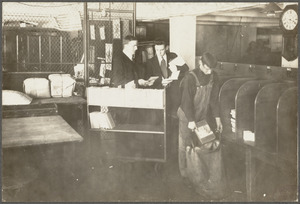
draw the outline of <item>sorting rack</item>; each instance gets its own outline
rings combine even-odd
[[[234,166],[239,166],[238,171],[245,171],[247,197],[248,201],[252,201],[255,184],[255,178],[260,169],[256,165],[256,160],[260,160],[262,164],[266,164],[274,166],[282,172],[286,172],[293,177],[286,177],[287,180],[297,176],[297,164],[296,160],[297,150],[297,89],[295,81],[268,79],[240,78],[233,78],[227,80],[222,86],[219,94],[221,117],[224,128],[223,136],[225,147],[225,152],[234,149],[234,153],[227,153],[226,158],[227,167]],[[236,131],[232,133],[230,121],[230,110],[234,108],[236,115]],[[244,130],[254,131],[255,141],[244,141],[243,134]],[[234,161],[236,165],[229,163]],[[291,182],[290,185],[297,185]]]

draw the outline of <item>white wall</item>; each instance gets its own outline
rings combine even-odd
[[[190,69],[194,69],[195,65],[196,45],[196,17],[194,16],[187,16],[183,17],[174,17],[170,18],[170,52],[174,52],[182,57],[185,61],[189,67]]]

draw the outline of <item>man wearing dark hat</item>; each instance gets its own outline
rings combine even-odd
[[[196,68],[186,75],[182,81],[180,85],[181,95],[182,93],[180,106],[178,109],[177,114],[179,118],[179,168],[180,172],[183,177],[187,177],[186,154],[186,146],[192,146],[192,139],[194,132],[196,128],[196,123],[202,120],[206,119],[208,109],[210,108],[212,115],[215,119],[216,125],[216,131],[222,132],[222,125],[219,114],[219,105],[218,100],[219,86],[218,77],[216,73],[212,69],[216,67],[217,63],[216,59],[211,53],[205,52],[199,61],[199,68]]]

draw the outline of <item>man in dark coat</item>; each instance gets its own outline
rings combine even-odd
[[[133,59],[135,52],[137,49],[137,44],[138,42],[136,37],[129,35],[123,39],[123,48],[122,52],[114,56],[112,62],[112,72],[111,83],[112,87],[129,88],[134,88],[145,87],[153,85],[153,82],[147,82],[146,80],[139,78],[138,73],[138,67],[136,63],[135,63]],[[132,109],[128,108],[125,108],[121,110],[118,109],[114,110],[116,113],[116,118],[118,123],[134,123],[137,117],[133,113]]]
[[[169,62],[176,58],[177,54],[170,52],[166,53],[166,46],[164,41],[156,41],[155,44],[155,49],[156,55],[147,61],[146,76],[145,78],[147,79],[152,76],[158,76],[160,77],[156,80],[151,88],[163,88],[162,83],[161,83],[163,78],[165,79],[171,76],[172,72],[170,68]],[[185,64],[181,66],[177,66],[177,70],[180,71],[180,72],[178,80],[179,82],[183,77],[185,73],[185,72],[189,70],[189,67]]]
[[[129,35],[123,39],[123,47],[122,52],[113,56],[112,63],[112,67],[111,86],[128,89],[136,88],[145,87],[153,85],[153,82],[149,82],[139,77],[138,70],[138,65],[134,61],[134,57],[137,47],[138,42],[136,37]],[[135,124],[140,121],[140,113],[139,109],[129,108],[113,108],[109,108],[113,114],[114,119],[117,124]],[[129,147],[135,146],[135,141],[136,141],[144,137],[139,137],[132,133],[122,133],[122,136],[116,138],[117,150],[121,152],[121,154],[127,151],[132,151]]]
[[[145,78],[147,79],[152,76],[159,76],[159,77],[154,83],[151,87],[151,88],[158,89],[163,88],[162,80],[170,77],[172,73],[171,69],[173,68],[169,66],[169,62],[170,62],[177,57],[177,54],[170,52],[166,53],[166,46],[164,41],[156,41],[155,44],[155,49],[156,55],[152,58],[147,61],[146,69],[145,74],[146,72],[146,76]],[[180,73],[177,80],[172,81],[168,87],[167,92],[168,97],[167,100],[169,110],[170,114],[175,115],[176,117],[176,113],[178,106],[179,108],[180,100],[178,96],[179,94],[179,83],[184,76],[187,70],[188,72],[189,68],[185,62],[182,66],[178,66],[178,65],[175,67],[176,71],[180,71]]]
[[[138,74],[138,68],[136,64],[133,60],[133,57],[137,48],[137,44],[138,42],[136,37],[129,35],[123,39],[123,48],[122,53],[119,54],[113,57],[112,66],[112,72],[111,83],[113,87],[129,88],[137,88],[141,86],[149,86],[153,84],[146,83],[148,82],[143,79],[139,79]]]

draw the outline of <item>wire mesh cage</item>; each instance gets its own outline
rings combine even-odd
[[[10,72],[57,72],[59,71],[71,74],[74,66],[77,60],[75,50],[83,49],[78,45],[73,43],[74,36],[79,35],[82,31],[82,21],[78,12],[83,11],[83,3],[48,3],[40,2],[36,3],[30,2],[3,2],[2,37],[2,70]]]
[[[126,35],[133,34],[134,28],[134,3],[126,2],[105,2],[101,3],[88,3],[89,33],[89,76],[93,78],[100,78],[100,84],[104,85],[108,85],[110,81],[112,66],[112,57],[116,55],[122,51],[122,40]]]
[[[84,19],[84,2],[3,2],[2,5],[3,16],[2,21],[2,70],[9,72],[62,72],[77,76],[73,68],[78,64],[83,64],[83,27],[86,22],[89,36],[87,45],[88,47],[88,53],[89,73],[91,77],[100,78],[105,78],[110,76],[112,57],[113,53],[122,51],[122,38],[126,35],[133,33],[134,19],[134,3],[128,2],[120,2],[87,3],[88,13],[88,20]]]

